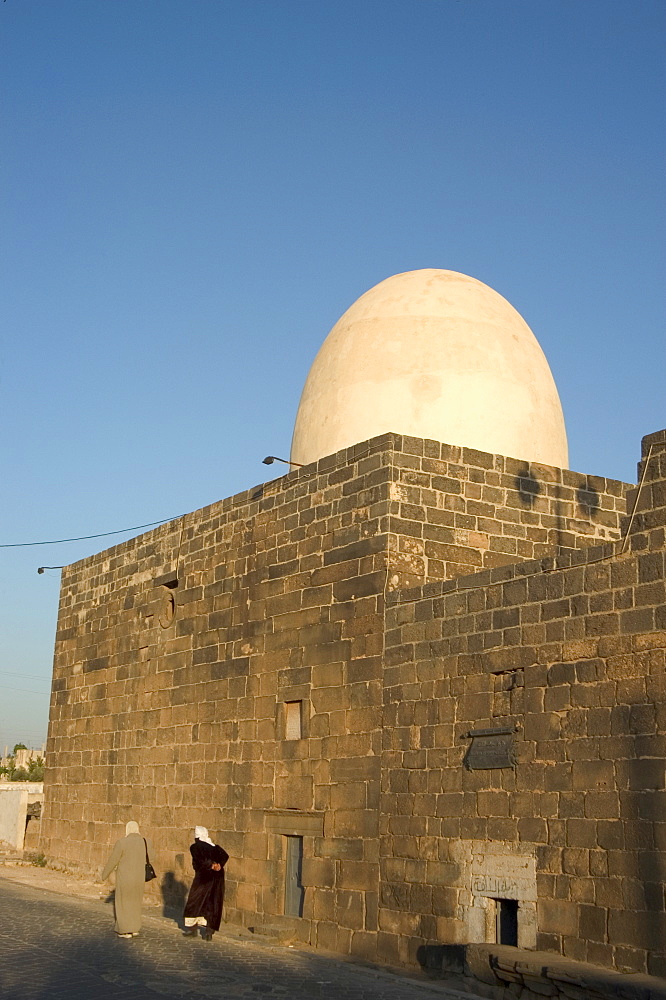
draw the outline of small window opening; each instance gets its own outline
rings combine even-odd
[[[302,701],[285,702],[285,739],[290,740],[298,740],[302,738]]]
[[[496,943],[506,945],[517,947],[518,943],[518,901],[514,899],[496,899]]]
[[[303,913],[304,889],[302,882],[303,840],[303,836],[294,836],[288,835],[286,839],[285,899],[284,911],[286,915],[301,917]]]

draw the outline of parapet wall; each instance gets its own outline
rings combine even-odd
[[[619,538],[621,519],[626,513],[626,496],[631,487],[625,483],[426,440],[397,436],[392,456],[390,527],[391,534],[389,590],[402,589],[432,580],[444,580],[519,561],[554,555],[563,549],[588,547],[596,542]]]

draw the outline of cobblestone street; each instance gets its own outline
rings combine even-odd
[[[450,990],[438,983],[421,982],[305,951],[221,933],[211,943],[183,938],[175,921],[156,915],[146,916],[140,937],[130,940],[116,939],[112,929],[112,907],[101,900],[67,896],[0,876],[0,997],[4,1000],[129,1000],[154,997],[232,1000],[270,998],[277,1000],[394,1000],[475,1000],[474,994]]]

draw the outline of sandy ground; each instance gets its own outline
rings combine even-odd
[[[69,896],[74,895],[85,898],[94,899],[105,899],[108,895],[111,888],[111,884],[96,882],[90,879],[85,879],[69,872],[34,865],[30,862],[18,859],[9,852],[3,852],[0,848],[0,871],[3,877],[13,881],[64,894]]]

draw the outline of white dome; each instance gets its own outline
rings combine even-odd
[[[390,431],[564,468],[568,465],[568,450],[562,408],[549,365],[534,335],[517,311],[497,292],[476,279],[448,270],[424,269],[391,276],[362,295],[336,323],[317,354],[306,381],[295,422],[291,454],[292,462],[306,464],[373,437]]]

